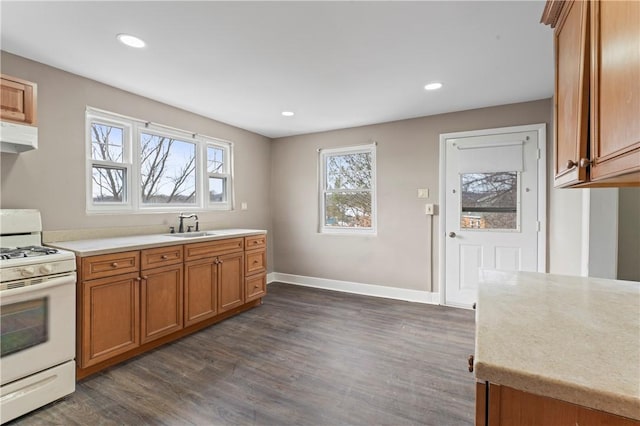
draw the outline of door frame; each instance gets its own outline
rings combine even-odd
[[[547,222],[546,218],[547,204],[547,194],[546,123],[487,129],[440,134],[439,173],[439,269],[438,273],[439,305],[445,305],[446,295],[446,231],[447,227],[446,218],[446,141],[450,139],[520,132],[534,131],[538,132],[538,209],[537,214],[540,225],[537,241],[537,250],[538,254],[537,267],[537,272],[546,272],[547,234]]]

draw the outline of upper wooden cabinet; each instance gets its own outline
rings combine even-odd
[[[0,108],[0,119],[17,123],[36,126],[37,104],[37,85],[32,82],[2,74],[0,81],[0,91],[1,95]]]
[[[554,27],[556,79],[555,83],[554,128],[554,171],[556,187],[640,186],[640,2],[590,1],[555,1],[549,0],[541,21]]]

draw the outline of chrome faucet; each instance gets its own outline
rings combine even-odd
[[[178,217],[179,219],[179,225],[178,232],[183,234],[184,230],[184,222],[183,224],[184,219],[193,218],[195,218],[196,222],[196,231],[200,230],[199,229],[198,216],[195,214],[185,215],[185,214],[181,212]]]

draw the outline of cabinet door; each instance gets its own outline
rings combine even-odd
[[[184,284],[184,323],[185,327],[199,322],[217,315],[218,299],[218,274],[216,258],[209,258],[185,263]]]
[[[236,253],[218,257],[219,279],[219,312],[221,313],[239,306],[244,303],[244,253]]]
[[[582,1],[572,1],[566,3],[563,9],[554,33],[555,42],[556,68],[554,113],[555,117],[554,169],[555,177],[555,186],[568,186],[586,181],[587,177],[586,168],[579,166],[580,159],[587,157],[589,83],[588,52],[588,22],[589,3]]]
[[[624,174],[637,172],[621,182],[640,183],[640,1],[598,1],[593,3],[591,24],[592,44],[591,129],[591,160],[590,179],[596,181]]]
[[[169,266],[142,271],[141,300],[141,336],[142,344],[179,330],[183,328],[183,264]]]
[[[36,111],[37,87],[35,83],[12,77],[3,74],[0,81],[0,118],[3,120],[13,121],[21,124],[32,125],[36,125]]]
[[[82,319],[81,367],[87,367],[108,359],[139,346],[140,340],[139,332],[140,328],[139,296],[140,292],[140,279],[137,273],[129,274],[83,282]]]

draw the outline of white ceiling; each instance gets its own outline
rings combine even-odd
[[[553,43],[551,30],[539,23],[545,1],[390,2],[212,2],[208,1],[116,2],[31,2],[1,1],[1,49],[22,56],[273,138],[551,97],[553,90]],[[115,38],[118,33],[131,33],[147,41],[147,47],[138,50],[122,46]],[[444,88],[429,93],[422,88],[430,81],[442,81]],[[297,114],[288,118],[279,114],[286,109]]]

